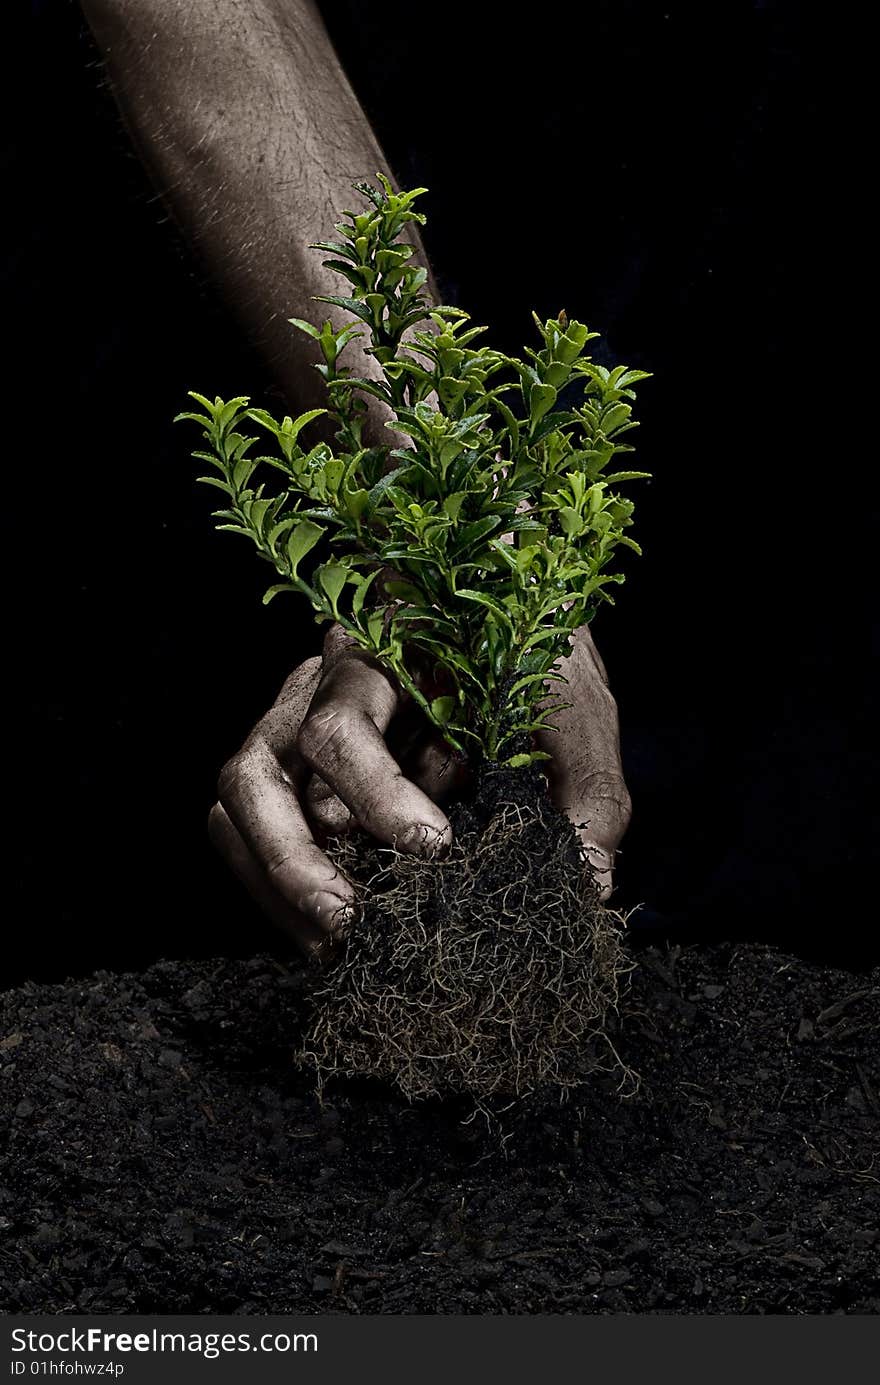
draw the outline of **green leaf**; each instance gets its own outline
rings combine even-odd
[[[328,412],[325,407],[319,407],[307,411],[297,416],[293,427],[290,431],[295,438],[304,426],[314,419]]]
[[[215,412],[214,419],[215,425],[221,433],[225,433],[233,424],[248,403],[248,397],[240,396],[224,402],[218,398],[215,404]]]
[[[363,303],[351,298],[329,295],[315,295],[315,301],[325,302],[337,306],[342,307],[353,313],[368,325],[372,325],[373,317],[371,310]]]
[[[267,535],[267,542],[270,547],[274,551],[278,541],[282,536],[290,530],[297,521],[297,517],[289,515],[283,518],[272,526]]]
[[[519,422],[505,402],[493,394],[492,401],[504,420],[511,442],[511,449],[514,453],[519,449],[520,433]]]
[[[390,389],[384,385],[364,378],[346,377],[345,382],[346,387],[356,388],[360,392],[368,394],[390,404],[392,400],[392,395]]]
[[[195,391],[191,390],[187,392],[190,398],[194,399],[204,407],[213,418],[215,407],[207,397]]]
[[[236,490],[240,490],[244,488],[250,478],[258,463],[255,459],[242,458],[234,466],[232,472],[232,479],[233,485]]]
[[[498,528],[501,522],[501,516],[493,515],[471,522],[460,530],[452,547],[450,556],[455,560],[464,557],[489,533]]]
[[[184,411],[174,416],[173,422],[189,420],[202,424],[206,427],[210,427],[212,420],[211,416],[197,414],[193,412]]]
[[[370,272],[365,266],[356,265],[342,260],[328,259],[323,262],[325,268],[333,269],[344,277],[357,288],[363,288],[369,280]]]
[[[320,335],[320,330],[311,323],[305,320],[294,317],[286,319],[289,323],[316,340]]]
[[[445,695],[434,698],[430,704],[432,714],[436,721],[441,725],[446,725],[450,720],[456,707],[456,700],[454,696]]]
[[[557,343],[556,354],[557,358],[569,365],[573,363],[583,349],[590,337],[598,334],[591,334],[584,324],[572,321],[569,325],[567,330]]]
[[[468,381],[450,376],[443,375],[437,385],[438,397],[445,408],[450,409],[469,392],[470,385]]]
[[[642,556],[642,549],[638,542],[627,535],[621,534],[617,542],[631,549],[640,556]]]
[[[335,255],[342,255],[347,257],[357,263],[357,256],[355,251],[345,244],[332,242],[319,241],[311,243],[309,248],[323,250]]]
[[[266,498],[258,498],[251,501],[245,501],[243,494],[239,502],[243,511],[247,515],[248,521],[257,536],[262,542],[264,524],[272,501]]]
[[[548,414],[533,428],[529,439],[532,445],[573,422],[578,422],[577,416],[571,413],[561,411]]]
[[[545,672],[539,672],[526,675],[516,680],[509,690],[509,697],[514,697],[516,693],[526,687],[540,682],[543,686],[544,681],[550,679],[558,681],[569,682],[564,676],[549,669]]]
[[[533,758],[531,754],[527,753],[519,753],[512,756],[503,762],[505,766],[512,768],[525,768],[531,764]]]
[[[358,489],[351,492],[345,493],[344,502],[349,515],[358,521],[369,507],[370,501],[369,491],[365,489]]]
[[[395,484],[406,471],[407,467],[398,467],[384,476],[370,489],[369,494],[370,505],[375,509],[388,491],[394,488]]]
[[[550,385],[542,383],[532,385],[529,401],[530,421],[533,429],[541,419],[555,403],[557,398],[557,390]]]
[[[352,601],[352,612],[356,620],[360,615],[367,594],[371,585],[379,574],[379,570],[375,569],[357,585]]]
[[[378,647],[380,645],[384,631],[384,622],[385,618],[382,609],[371,613],[368,618],[367,627],[370,638],[374,647]]]
[[[457,592],[457,596],[484,606],[494,614],[512,634],[513,626],[509,613],[492,598],[485,594],[473,589],[459,588]]]
[[[492,539],[489,542],[489,547],[497,554],[499,558],[512,572],[519,572],[519,566],[517,561],[516,550],[502,540]]]
[[[422,591],[412,583],[398,578],[388,578],[383,583],[384,589],[392,599],[408,602],[423,603],[424,595]]]
[[[564,506],[557,511],[561,528],[568,537],[575,537],[584,532],[585,522],[583,518],[576,510],[569,506]]]
[[[336,613],[338,600],[349,576],[349,569],[341,564],[329,562],[320,566],[315,573],[315,579],[329,599]]]
[[[296,525],[287,543],[287,555],[291,565],[291,573],[295,576],[299,564],[302,560],[324,535],[325,531],[322,527],[305,518]]]
[[[450,518],[454,520],[458,519],[467,492],[463,491],[458,491],[450,494],[445,497],[442,504],[443,513]]]
[[[629,419],[631,412],[631,407],[624,403],[617,403],[604,413],[601,420],[601,430],[608,437],[619,430]]]
[[[299,589],[295,584],[289,583],[280,583],[272,586],[266,591],[262,599],[262,604],[267,605],[272,601],[277,594],[287,591],[298,591]]]

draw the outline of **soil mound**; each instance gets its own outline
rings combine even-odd
[[[641,953],[614,1039],[622,1059],[643,1077],[638,1093],[622,1102],[613,1077],[596,1074],[564,1102],[534,1095],[521,1102],[505,1146],[460,1100],[410,1104],[381,1083],[333,1081],[319,1104],[312,1076],[294,1068],[290,1053],[302,1043],[302,974],[264,956],[247,961],[163,962],[138,975],[99,974],[60,985],[27,985],[0,995],[0,1087],[4,1127],[0,1163],[0,1305],[6,1312],[479,1313],[875,1313],[880,1307],[880,1068],[876,1024],[880,975],[819,967],[756,945]]]

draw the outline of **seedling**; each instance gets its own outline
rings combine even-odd
[[[278,420],[243,396],[226,401],[191,393],[205,412],[179,415],[201,424],[210,449],[193,454],[215,469],[202,479],[225,494],[218,527],[250,538],[283,579],[265,593],[300,592],[308,598],[319,621],[337,621],[354,640],[397,677],[454,749],[473,758],[525,767],[543,754],[531,748],[510,755],[510,746],[548,723],[548,712],[537,709],[574,630],[590,620],[623,574],[610,568],[619,546],[641,550],[627,533],[634,505],[616,487],[647,473],[619,468],[618,457],[631,452],[633,387],[647,372],[599,366],[585,352],[597,334],[562,313],[542,323],[533,313],[541,344],[520,359],[475,342],[485,332],[457,307],[432,307],[422,295],[426,272],[407,263],[414,252],[400,237],[406,222],[426,220],[411,207],[424,188],[396,195],[380,174],[381,189],[358,183],[372,210],[346,213],[338,241],[317,245],[333,257],[323,262],[350,281],[351,297],[320,297],[349,311],[357,321],[340,329],[291,318],[319,347],[329,407]],[[410,437],[409,448],[361,445],[366,395],[376,396],[394,412],[389,426]],[[354,377],[342,363],[346,346],[366,333],[383,378]],[[323,441],[307,449],[300,440],[309,422],[328,412],[338,426],[335,449]],[[427,700],[415,672],[427,660],[445,674],[451,693]],[[326,536],[331,555],[304,575],[305,562]],[[278,450],[255,456],[255,424]],[[269,468],[282,475],[281,485],[269,486]]]
[[[218,527],[248,537],[279,576],[264,600],[289,591],[307,596],[318,620],[337,623],[405,688],[457,755],[496,780],[496,796],[479,824],[458,834],[458,853],[479,852],[501,801],[531,796],[540,831],[525,856],[516,848],[517,871],[533,875],[550,847],[558,880],[559,934],[538,970],[531,960],[528,1042],[514,1022],[507,1035],[520,1064],[515,1090],[555,1073],[523,1059],[523,1045],[579,1045],[586,1028],[612,1004],[616,967],[612,916],[589,899],[589,879],[571,824],[554,814],[533,765],[546,756],[532,741],[562,704],[547,684],[564,681],[557,667],[576,629],[589,621],[624,575],[612,566],[620,548],[640,549],[628,533],[634,504],[617,487],[647,474],[620,466],[631,445],[633,388],[647,372],[597,364],[586,350],[597,334],[563,312],[544,321],[532,313],[538,336],[519,358],[478,342],[485,330],[458,307],[432,305],[424,295],[426,277],[404,235],[408,223],[426,221],[413,205],[426,188],[397,193],[381,173],[378,186],[358,182],[367,209],[344,212],[336,240],[314,245],[349,286],[347,295],[319,297],[351,315],[345,326],[291,319],[293,326],[315,340],[328,405],[279,420],[244,396],[224,400],[190,392],[202,411],[178,415],[201,426],[207,447],[193,454],[212,468],[202,479],[224,495]],[[436,945],[436,922],[447,913],[455,862],[423,862],[425,872],[440,872],[427,891],[430,907],[413,912],[413,864],[396,858],[389,870],[396,883],[378,902],[407,928],[357,929],[327,994],[329,1009],[314,1030],[313,1058],[326,1071],[382,1071],[412,1095],[440,1088],[443,1050],[435,1040],[470,1049],[469,1064],[484,1062],[476,1032],[486,1037],[497,1014],[471,1032],[464,1021],[485,930],[472,869],[462,875],[455,927],[464,930],[454,949],[461,985],[455,985]],[[380,987],[404,968],[410,1000],[403,1047],[378,1025],[372,1058],[363,1032],[377,1022],[351,1011],[358,1038],[344,1055],[342,987],[363,1001],[369,989],[357,966],[373,967],[381,1016],[389,1014]],[[390,412],[388,427],[409,438],[409,446],[371,445],[363,433],[370,395]],[[535,1005],[545,971],[564,991],[565,1023],[540,1030],[547,997]],[[346,349],[357,338],[379,366],[375,377],[356,376],[344,365]],[[464,1077],[470,1091],[501,1090],[510,1077],[499,1054],[492,1079]],[[587,959],[605,969],[596,1006],[584,1005]],[[326,413],[335,428],[334,442],[305,443],[310,423]],[[491,956],[509,968],[522,941],[497,942]],[[529,904],[510,910],[510,891],[503,898],[521,935]],[[419,1015],[435,1026],[425,1061]],[[442,694],[424,693],[426,667]],[[345,858],[353,876],[359,871],[349,848]],[[559,972],[560,955],[577,962]]]

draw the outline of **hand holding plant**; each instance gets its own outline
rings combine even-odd
[[[646,473],[615,469],[616,458],[633,450],[623,438],[632,428],[633,386],[646,372],[596,366],[584,352],[596,334],[564,315],[537,325],[544,349],[526,348],[527,361],[472,344],[486,329],[466,326],[468,315],[458,308],[430,307],[419,295],[426,271],[408,266],[411,249],[399,240],[407,220],[425,220],[410,208],[422,189],[396,196],[385,179],[383,192],[358,184],[375,208],[337,226],[343,240],[319,246],[340,258],[326,261],[353,284],[353,296],[326,299],[352,312],[361,324],[338,329],[295,322],[318,342],[339,449],[320,443],[306,451],[299,437],[321,410],[278,421],[243,397],[225,401],[192,394],[205,412],[180,415],[202,424],[211,451],[195,453],[220,473],[203,478],[227,497],[220,527],[249,537],[282,577],[266,594],[297,590],[308,597],[319,620],[331,620],[396,677],[456,751],[521,767],[546,754],[527,745],[526,738],[549,722],[537,707],[574,630],[588,622],[622,574],[608,570],[618,545],[639,548],[626,533],[634,506],[613,488]],[[410,435],[412,448],[362,447],[365,393],[391,407],[396,429]],[[352,377],[341,362],[346,345],[367,329],[384,381]],[[420,656],[445,672],[453,693],[427,700],[416,683],[412,662]],[[265,429],[279,449],[274,455],[252,456],[258,436],[245,430],[254,423]],[[333,552],[306,578],[302,565],[326,535]],[[259,467],[280,471],[285,485],[274,491],[252,482]],[[560,393],[570,385],[583,397],[573,408],[559,408]],[[404,346],[403,333],[428,319],[437,331],[416,331]],[[435,391],[439,408],[426,402]]]
[[[627,534],[633,505],[614,488],[644,473],[621,470],[615,459],[628,451],[633,386],[645,373],[599,367],[584,352],[594,334],[565,315],[537,324],[542,349],[526,348],[525,361],[474,343],[482,333],[459,308],[430,307],[420,295],[425,272],[407,264],[412,252],[399,237],[408,220],[424,220],[411,206],[423,189],[396,195],[381,177],[382,190],[358,184],[372,208],[338,225],[341,241],[319,245],[351,286],[350,295],[326,300],[349,310],[357,321],[340,329],[296,321],[319,345],[337,448],[322,442],[307,450],[300,437],[320,410],[279,421],[242,398],[226,401],[193,395],[205,412],[183,416],[200,422],[211,450],[196,453],[219,473],[203,478],[225,494],[220,526],[247,535],[283,578],[266,595],[298,590],[308,597],[319,619],[333,622],[422,709],[460,761],[479,768],[481,784],[493,776],[514,799],[537,789],[534,770],[561,706],[546,704],[546,681],[560,681],[559,662],[620,574],[609,569],[618,546],[637,547]],[[396,431],[410,435],[410,448],[364,445],[365,395],[391,410]],[[366,330],[382,379],[353,378],[342,363],[347,343]],[[270,435],[278,451],[255,457],[253,423]],[[283,473],[281,488],[253,482],[258,466]],[[425,1075],[404,1080],[397,1078],[412,1093],[424,1088]],[[349,944],[345,974],[351,978],[356,946]],[[426,675],[443,683],[442,691],[426,691]],[[313,561],[326,537],[331,555]],[[577,880],[579,857],[568,853]],[[352,935],[364,943],[368,928]]]

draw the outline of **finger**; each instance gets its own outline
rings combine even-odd
[[[313,774],[306,789],[304,804],[310,821],[327,836],[341,835],[356,825],[352,814],[339,797],[320,776]]]
[[[578,835],[603,901],[612,893],[614,864],[619,844],[627,829],[631,815],[631,801],[622,773],[617,710],[603,665],[586,627],[576,633],[571,655],[561,662],[558,670],[567,678],[567,684],[551,683],[555,695],[541,705],[551,709],[555,700],[572,704],[552,714],[552,728],[536,734],[536,744],[551,755],[547,768],[553,800],[578,828]]]
[[[400,850],[434,852],[444,849],[452,837],[448,819],[423,790],[406,778],[383,738],[403,699],[391,679],[351,641],[337,642],[325,661],[325,671],[300,729],[297,745],[307,763],[335,792],[366,831]]]
[[[607,845],[598,839],[620,841],[626,829],[626,822],[621,825],[619,817],[615,827],[609,830],[605,821],[609,812],[610,800],[600,800],[580,810],[585,814],[582,821],[577,821],[577,814],[568,813],[574,822],[580,842],[582,853],[598,891],[600,902],[606,902],[614,890],[614,871],[617,852],[617,845]]]
[[[292,908],[286,900],[270,883],[262,867],[247,847],[220,803],[216,803],[209,817],[209,834],[214,845],[262,910],[276,927],[292,939],[301,950],[308,955],[324,958],[333,950],[333,940],[325,929],[298,910]]]
[[[271,750],[258,739],[252,738],[244,749],[222,771],[218,786],[220,803],[269,881],[290,907],[305,914],[329,932],[344,927],[350,920],[355,901],[354,888],[314,841],[298,799],[306,780],[305,766],[294,775],[284,770]]]
[[[328,931],[345,926],[355,897],[353,887],[320,849],[312,837],[300,801],[309,772],[295,744],[305,708],[319,678],[319,660],[309,660],[292,674],[275,705],[257,726],[239,753],[224,767],[219,779],[219,800],[225,812],[270,883],[290,907],[305,914]]]
[[[439,735],[422,736],[400,761],[407,777],[436,803],[441,803],[462,791],[470,778],[470,773],[466,764]]]

